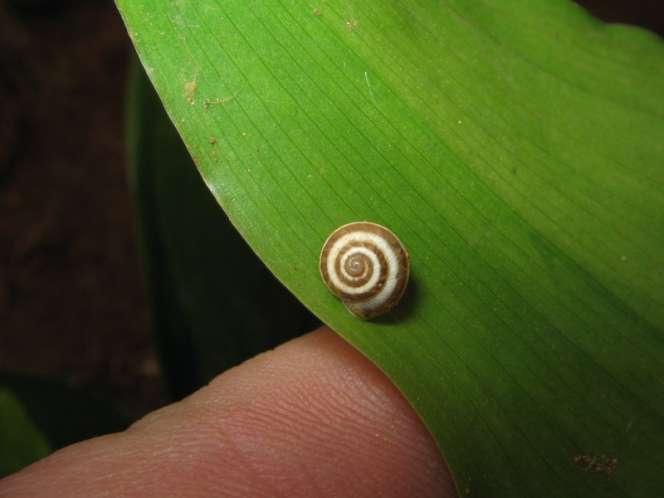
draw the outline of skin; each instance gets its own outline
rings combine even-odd
[[[335,334],[323,328],[251,360],[223,374],[189,398],[152,413],[121,433],[96,438],[65,448],[0,482],[0,498],[55,497],[291,497],[395,497],[455,497],[453,482],[435,444],[404,398],[380,371]]]

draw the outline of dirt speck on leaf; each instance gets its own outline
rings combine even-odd
[[[223,105],[233,100],[238,95],[236,94],[230,96],[205,100],[204,105],[205,109],[209,109],[211,106],[218,105]]]
[[[606,475],[608,477],[612,477],[617,469],[618,463],[618,458],[604,454],[597,455],[589,454],[578,454],[573,457],[573,462],[584,471],[589,472]]]
[[[195,96],[197,89],[198,84],[196,80],[194,80],[185,82],[184,87],[184,93],[185,97],[189,103],[189,104],[194,105],[195,101]]]

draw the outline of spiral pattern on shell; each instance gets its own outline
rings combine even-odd
[[[351,312],[361,318],[371,318],[389,311],[403,297],[409,278],[409,255],[401,242],[388,228],[369,222],[356,222],[339,227],[329,236],[324,245],[320,257],[320,270],[322,278],[330,290],[340,298]]]

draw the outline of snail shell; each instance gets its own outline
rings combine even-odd
[[[399,302],[405,291],[409,277],[409,255],[402,243],[391,231],[380,225],[369,222],[355,222],[340,227],[330,235],[323,246],[320,257],[320,270],[322,278],[329,289],[342,300],[350,312],[363,319],[375,317],[388,311]]]

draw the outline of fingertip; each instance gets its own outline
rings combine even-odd
[[[87,496],[112,487],[115,496],[159,496],[165,494],[187,497],[211,496],[366,497],[456,497],[450,475],[432,439],[401,394],[377,368],[335,334],[324,328],[257,357],[225,373],[186,400],[156,412],[136,424],[126,433],[103,442],[90,441],[58,456],[59,461],[46,466],[37,464],[23,474],[33,479],[45,479],[44,473],[72,473],[89,478],[66,496]],[[36,494],[15,494],[14,496],[47,496]]]

